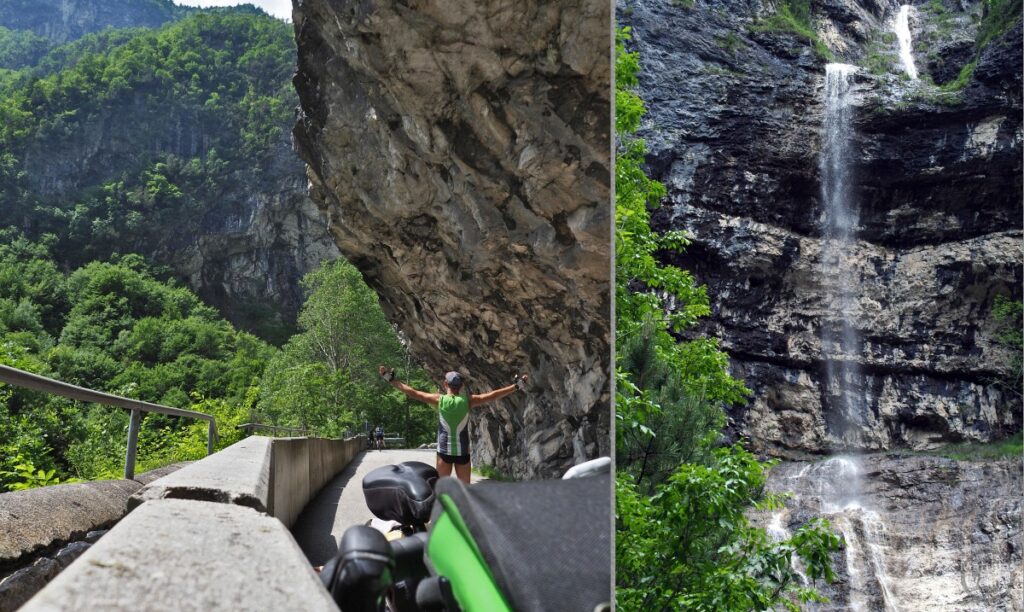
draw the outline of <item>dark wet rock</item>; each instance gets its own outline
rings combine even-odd
[[[745,436],[762,452],[794,458],[841,448],[929,448],[951,441],[996,439],[1021,428],[1021,402],[994,382],[1005,374],[1010,354],[996,340],[991,309],[996,295],[1021,298],[1021,90],[1020,23],[980,52],[974,77],[963,92],[946,94],[923,82],[907,82],[897,63],[896,73],[873,74],[863,68],[855,77],[855,178],[861,223],[850,257],[861,289],[853,315],[862,343],[854,359],[863,375],[854,382],[857,394],[867,399],[863,413],[844,415],[822,360],[821,329],[838,326],[834,277],[822,273],[819,156],[822,126],[824,60],[790,33],[751,32],[751,24],[773,9],[752,1],[697,6],[688,10],[667,1],[641,0],[620,6],[620,18],[634,29],[634,47],[641,52],[641,93],[649,109],[641,134],[649,146],[648,168],[668,189],[668,198],[653,217],[656,229],[688,229],[694,241],[684,254],[664,253],[664,259],[693,271],[708,288],[714,313],[700,331],[715,335],[731,355],[734,371],[755,392],[749,404],[732,408],[733,434]],[[861,63],[891,27],[896,7],[881,3],[832,0],[814,5],[817,30],[840,62]],[[949,7],[951,24],[973,40],[980,3],[966,1],[965,8]],[[935,24],[919,5],[911,27],[916,36]]]
[[[649,169],[669,190],[653,220],[657,230],[686,229],[694,240],[684,253],[663,253],[664,260],[690,269],[707,288],[714,313],[699,331],[717,337],[731,358],[733,373],[753,391],[750,402],[730,408],[731,432],[760,454],[796,460],[843,450],[931,449],[954,441],[995,441],[1021,429],[1021,399],[995,382],[1006,374],[1010,354],[998,343],[991,309],[997,295],[1022,298],[1021,31],[1020,22],[977,54],[974,75],[962,92],[944,92],[926,82],[928,76],[941,83],[966,60],[958,39],[974,39],[981,2],[943,2],[945,25],[925,9],[937,3],[916,3],[910,25],[916,41],[948,28],[948,44],[916,46],[917,66],[926,79],[913,83],[903,74],[889,29],[898,5],[854,0],[812,2],[817,33],[840,61],[864,66],[854,78],[854,178],[860,226],[845,263],[855,272],[858,290],[852,318],[861,342],[852,352],[832,356],[857,364],[851,386],[860,410],[846,411],[823,358],[822,330],[840,328],[839,277],[822,267],[822,198],[818,163],[822,138],[824,61],[791,34],[749,31],[751,22],[774,9],[759,2],[698,3],[689,11],[668,1],[638,0],[620,5],[619,15],[634,30],[635,47],[641,52],[641,93],[649,109],[641,134],[650,146]],[[868,457],[836,457],[816,463],[785,462],[771,472],[771,490],[795,493],[786,510],[763,520],[776,538],[823,514],[842,532],[847,547],[834,559],[841,579],[824,591],[833,602],[813,609],[1013,610],[1022,601],[1021,462],[974,463],[931,457],[872,455]],[[933,48],[945,61],[939,74],[926,52]]]

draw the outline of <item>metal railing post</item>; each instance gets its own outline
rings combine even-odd
[[[8,366],[0,363],[0,382],[11,385],[57,395],[73,400],[121,408],[131,412],[124,475],[127,480],[134,477],[138,435],[141,423],[142,412],[152,412],[173,416],[207,420],[209,424],[208,445],[208,454],[212,454],[217,434],[215,417],[208,414],[159,405],[135,399],[131,399],[70,384]]]
[[[142,416],[141,411],[134,408],[131,412],[128,434],[128,438],[124,476],[125,480],[130,480],[134,478],[138,436]]]

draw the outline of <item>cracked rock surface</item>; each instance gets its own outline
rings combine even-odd
[[[299,50],[299,69],[295,79],[302,109],[294,132],[297,150],[307,163],[313,199],[329,214],[331,231],[343,255],[355,264],[380,296],[383,308],[409,339],[413,355],[433,372],[460,369],[474,392],[507,385],[516,370],[530,373],[530,390],[474,412],[471,430],[474,459],[515,477],[554,477],[573,464],[610,453],[609,373],[610,369],[610,10],[607,2],[577,0],[555,3],[460,0],[427,3],[304,0],[295,4],[294,21]]]
[[[863,413],[844,414],[838,381],[829,379],[822,346],[823,331],[843,324],[837,300],[839,277],[824,271],[821,234],[823,214],[819,161],[823,128],[825,60],[793,34],[756,30],[757,21],[774,12],[773,5],[737,0],[683,9],[668,0],[635,0],[620,6],[620,18],[633,28],[634,47],[641,53],[640,91],[650,111],[640,134],[649,145],[648,165],[653,177],[665,183],[670,194],[652,220],[658,230],[687,230],[694,240],[684,253],[665,253],[665,259],[691,271],[707,287],[714,313],[700,330],[718,338],[732,359],[733,371],[754,392],[750,403],[731,409],[734,435],[747,437],[756,451],[794,459],[841,450],[931,449],[950,442],[995,440],[1021,429],[1021,398],[995,382],[1007,374],[1011,354],[997,342],[998,324],[991,312],[997,295],[1019,300],[1022,292],[1021,39],[1020,21],[980,51],[972,80],[955,95],[903,77],[892,27],[898,5],[872,0],[827,0],[814,4],[813,24],[837,61],[857,65],[853,94],[852,170],[860,225],[845,262],[854,271],[858,291],[849,315],[860,340],[856,353],[834,356],[857,363],[853,393],[867,401]],[[941,20],[934,4],[915,3],[911,32],[922,46],[939,22],[959,38],[974,39],[981,2],[945,3]],[[946,70],[960,71],[965,58],[951,47],[934,46]],[[916,64],[927,78],[930,65],[922,55]]]

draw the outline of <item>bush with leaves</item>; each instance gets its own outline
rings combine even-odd
[[[1005,373],[1000,377],[998,384],[1004,389],[1020,397],[1024,396],[1024,344],[1024,304],[1019,300],[1013,300],[1001,295],[996,297],[992,309],[992,316],[997,325],[996,342],[1007,349],[1009,358],[1005,364],[1000,364]]]
[[[249,418],[255,396],[253,390],[275,349],[252,336],[235,330],[188,290],[157,278],[140,256],[128,255],[111,262],[94,262],[66,274],[55,267],[46,244],[35,244],[16,236],[0,246],[0,309],[0,363],[86,387],[176,407],[215,411],[223,442],[238,438],[233,426]],[[123,470],[128,420],[127,412],[116,408],[82,405],[59,397],[17,388],[7,388],[0,397],[0,456],[24,458],[16,465],[7,460],[0,463],[0,485],[8,488],[26,479],[12,476],[18,465],[31,465],[36,476],[41,471],[63,481],[72,476],[91,479],[121,476]],[[146,415],[140,435],[140,469],[205,455],[206,423],[160,415]]]
[[[779,606],[799,611],[798,603],[825,601],[813,588],[804,585],[793,561],[798,557],[802,560],[802,572],[811,580],[834,580],[830,553],[840,547],[840,538],[821,521],[807,523],[782,542],[771,541],[764,529],[752,525],[747,516],[749,509],[773,509],[781,506],[781,498],[763,493],[768,467],[739,446],[716,449],[705,464],[682,463],[651,496],[639,491],[627,473],[619,472],[616,485],[617,522],[616,547],[617,599],[620,610],[768,610]]]

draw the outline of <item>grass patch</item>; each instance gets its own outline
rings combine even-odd
[[[695,4],[695,0],[672,0],[672,4],[674,5],[688,10],[694,8]]]
[[[510,476],[501,472],[492,466],[488,465],[478,465],[472,467],[472,471],[480,475],[481,477],[497,481],[513,481],[514,479]]]
[[[828,61],[832,61],[834,57],[832,53],[816,34],[811,23],[810,0],[789,0],[779,5],[776,14],[756,21],[748,27],[751,32],[789,33],[806,40],[818,56]]]
[[[898,60],[896,49],[897,42],[895,33],[890,32],[876,32],[867,45],[865,51],[865,56],[861,59],[860,64],[866,71],[877,76],[883,76],[891,73]]]
[[[958,92],[963,90],[970,81],[976,66],[976,59],[963,66],[957,78],[953,80],[938,86],[941,91],[946,92]]]
[[[747,44],[732,32],[728,32],[725,36],[720,36],[715,38],[716,45],[726,51],[730,55],[735,55],[738,50],[747,48]]]
[[[1024,436],[1021,431],[1016,434],[1003,440],[987,443],[975,443],[969,442],[953,444],[931,451],[927,451],[923,454],[935,456],[940,456],[952,459],[966,461],[993,460],[1011,459],[1015,458],[1020,459],[1024,453]]]
[[[982,15],[975,38],[975,53],[970,62],[963,66],[956,79],[938,86],[939,91],[946,94],[962,92],[970,82],[982,50],[991,42],[1000,38],[1021,20],[1024,7],[1024,0],[984,0]],[[947,37],[952,31],[955,25],[954,15],[938,0],[933,0],[920,8],[936,26],[936,32],[927,40],[921,40],[920,44],[929,45],[939,39]]]
[[[928,4],[921,7],[919,9],[929,14],[937,28],[937,34],[943,38],[947,37],[952,31],[955,24],[954,17],[950,11],[942,4],[941,0],[931,0]]]
[[[1022,0],[985,0],[982,19],[976,37],[976,46],[979,51],[985,47],[989,42],[1002,36],[1022,18]]]

